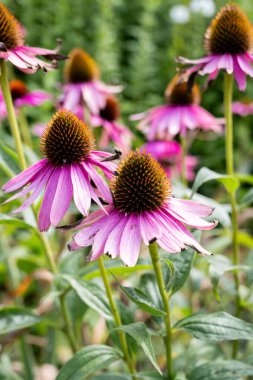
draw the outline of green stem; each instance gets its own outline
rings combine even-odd
[[[19,128],[17,122],[15,111],[10,90],[7,72],[6,64],[4,60],[0,58],[0,68],[1,72],[0,79],[2,91],[7,110],[8,114],[8,117],[11,129],[12,134],[14,139],[17,152],[19,159],[21,169],[23,170],[27,167],[24,152],[22,147],[22,143]]]
[[[180,135],[181,153],[181,163],[182,161],[181,173],[182,181],[185,186],[188,187],[187,174],[186,158],[187,156],[187,141],[185,136]]]
[[[4,60],[0,60],[1,76],[0,78],[2,90],[8,114],[12,134],[14,138],[20,165],[21,170],[25,170],[27,167],[22,142],[18,125],[14,107],[13,102],[10,91],[7,73],[6,64]],[[54,275],[57,273],[57,269],[52,250],[49,242],[47,236],[42,233],[38,230],[38,236],[40,240],[48,261],[50,269]],[[77,351],[77,344],[72,344],[75,340],[74,336],[72,333],[70,321],[67,313],[66,306],[60,296],[60,302],[65,325],[66,325],[66,332],[71,346],[74,352]],[[36,212],[34,207],[32,207],[33,213],[37,222],[37,217]]]
[[[69,342],[73,351],[73,352],[77,352],[79,348],[74,335],[72,332],[73,330],[70,318],[68,312],[64,294],[63,294],[59,296],[60,304],[61,304],[61,308],[65,324],[66,329],[66,333],[69,340]]]
[[[233,176],[234,174],[233,144],[233,129],[232,106],[233,84],[233,75],[225,73],[224,82],[224,110],[226,122],[226,132],[225,136],[226,150],[226,166],[227,174]],[[240,259],[238,239],[238,225],[237,216],[236,197],[235,192],[231,192],[230,195],[231,212],[232,230],[232,241],[233,263],[236,266],[240,264]],[[236,316],[239,317],[241,312],[240,307],[241,302],[240,297],[239,288],[240,284],[239,279],[238,272],[234,272],[234,278],[236,289]],[[238,350],[238,341],[233,342],[233,357],[236,358]]]
[[[109,302],[114,319],[115,323],[117,327],[121,327],[122,323],[120,315],[117,307],[115,302],[113,298],[112,292],[107,275],[105,266],[104,265],[102,257],[101,256],[98,260],[98,264],[99,266],[100,272],[105,288],[106,292]],[[134,376],[131,378],[136,380],[136,379],[135,375],[134,377],[135,369],[131,359],[128,349],[125,333],[124,332],[119,330],[118,332],[121,345],[125,360],[128,366],[130,373]]]
[[[20,338],[20,345],[22,356],[23,356],[24,370],[26,376],[25,377],[26,380],[32,380],[34,379],[34,375],[32,365],[32,360],[31,356],[29,352],[29,348],[25,340],[25,338],[26,337],[22,336]]]
[[[32,149],[33,147],[33,145],[30,133],[29,127],[25,113],[25,112],[24,108],[20,108],[18,113],[19,119],[19,124],[21,132],[22,139],[26,145]]]
[[[166,331],[166,336],[165,343],[167,363],[167,380],[173,380],[172,354],[171,343],[172,338],[172,334],[170,312],[169,297],[165,285],[159,256],[156,242],[149,245],[149,250],[153,265],[158,285],[163,302],[165,314],[164,319]]]

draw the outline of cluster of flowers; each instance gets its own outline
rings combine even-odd
[[[52,224],[56,228],[66,214],[73,197],[76,207],[85,218],[75,225],[75,229],[80,229],[69,245],[70,250],[91,246],[90,260],[95,260],[104,253],[112,257],[120,257],[125,264],[131,266],[136,264],[142,243],[146,246],[155,241],[163,248],[172,253],[177,253],[189,246],[205,256],[210,254],[197,241],[185,225],[203,230],[213,229],[217,223],[202,219],[213,213],[211,208],[191,200],[173,198],[170,177],[173,170],[181,170],[180,154],[182,147],[173,138],[177,135],[185,136],[188,130],[201,129],[222,133],[222,123],[200,106],[200,89],[194,81],[196,73],[209,74],[209,79],[214,80],[221,68],[230,73],[234,72],[240,90],[245,88],[245,74],[253,75],[253,70],[250,63],[253,59],[250,52],[252,45],[252,29],[247,18],[236,5],[227,5],[219,12],[207,31],[206,40],[207,56],[195,61],[182,58],[177,60],[184,64],[194,64],[182,74],[175,76],[165,91],[165,104],[138,115],[133,115],[131,119],[140,120],[139,127],[146,135],[148,141],[144,148],[127,153],[130,149],[131,132],[118,121],[120,115],[119,104],[114,94],[121,90],[121,86],[109,86],[101,82],[99,69],[95,61],[81,49],[73,49],[65,66],[65,82],[62,96],[58,102],[58,110],[43,130],[41,138],[41,148],[45,157],[18,175],[2,187],[5,192],[11,192],[22,189],[5,202],[30,194],[16,212],[23,211],[32,204],[45,188],[44,195],[39,214],[39,229],[46,232]],[[9,33],[12,37],[1,42],[0,58],[11,62],[23,71],[32,73],[41,68],[47,71],[56,67],[56,60],[63,58],[57,50],[48,50],[24,46],[24,30],[4,6],[0,4],[0,21],[4,21]],[[16,108],[25,104],[38,104],[50,97],[40,92],[30,93],[23,84],[16,81],[10,83],[13,98]],[[113,162],[121,156],[119,150],[115,150],[115,154],[94,150],[94,135],[87,123],[94,127],[103,126],[100,146],[107,146],[111,139],[127,154],[118,166]],[[188,178],[192,179],[196,159],[190,156],[187,158]],[[93,200],[100,208],[88,214]],[[43,56],[52,61],[49,65],[35,56]],[[236,42],[233,33],[240,33],[241,38]],[[103,175],[110,181],[108,185]]]

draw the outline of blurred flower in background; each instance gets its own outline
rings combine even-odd
[[[241,116],[246,116],[252,114],[253,114],[253,101],[248,99],[244,99],[241,101],[233,102],[232,106],[232,110],[234,114],[237,114]]]
[[[142,149],[151,154],[161,165],[165,171],[168,176],[174,178],[179,178],[182,172],[182,149],[179,143],[175,141],[166,141],[150,141],[145,144]],[[195,176],[194,168],[195,169],[198,163],[198,159],[195,157],[187,154],[186,159],[186,177],[188,181],[192,181]]]
[[[106,97],[111,94],[120,92],[122,90],[122,86],[117,86],[107,85],[100,80],[100,71],[96,62],[83,50],[79,48],[75,48],[70,53],[69,58],[66,62],[65,69],[65,84],[63,87],[63,94],[59,100],[61,107],[70,110],[75,113],[77,106],[82,105],[87,107],[89,111],[94,114],[98,114],[100,110],[106,106]]]
[[[10,81],[10,89],[13,102],[16,110],[24,106],[29,106],[34,107],[38,106],[42,104],[46,101],[52,100],[52,95],[44,91],[38,90],[30,91],[24,82],[20,80],[15,79]],[[7,111],[2,91],[0,91],[0,119],[7,117]]]
[[[192,0],[189,5],[190,10],[194,13],[198,13],[206,17],[211,17],[215,12],[216,7],[215,4],[213,0]]]

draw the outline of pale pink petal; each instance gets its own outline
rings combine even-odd
[[[204,66],[200,72],[201,75],[210,74],[217,70],[218,66],[219,58],[219,56],[213,56],[211,60]]]
[[[80,101],[81,94],[81,90],[80,85],[76,85],[72,84],[72,85],[65,86],[64,91],[64,95],[63,108],[69,110],[74,111],[79,103]]]
[[[73,193],[74,201],[76,205],[81,214],[86,215],[87,215],[91,204],[91,195],[90,193],[88,184],[89,180],[87,174],[85,176],[85,174],[81,167],[80,168],[78,164],[72,164],[71,167],[71,177],[73,188]]]
[[[244,72],[251,77],[253,77],[253,68],[252,66],[244,55],[237,55],[237,61],[239,65],[243,72]]]
[[[156,240],[160,238],[162,235],[162,231],[159,224],[154,220],[152,219],[152,215],[147,212],[143,212],[140,216],[140,231],[144,244],[148,246],[152,240]]]
[[[233,59],[231,55],[229,54],[224,54],[220,56],[218,63],[218,69],[225,69],[229,75],[233,73]]]
[[[120,257],[125,264],[130,267],[135,265],[138,259],[139,253],[140,252],[141,238],[139,221],[139,217],[136,215],[130,215],[123,232],[120,244]]]
[[[59,177],[57,187],[51,209],[50,216],[51,224],[56,227],[61,220],[62,220],[68,209],[71,201],[73,192],[73,188],[71,180],[70,167],[62,167]]]
[[[73,238],[74,240],[78,245],[82,247],[86,247],[92,245],[94,241],[95,236],[101,227],[104,222],[105,224],[106,218],[106,216],[105,216],[98,221],[82,230],[76,234]],[[109,224],[107,221],[107,225]]]
[[[239,65],[237,61],[236,57],[234,57],[234,73],[235,79],[237,83],[238,87],[240,91],[245,91],[246,87],[246,75]]]
[[[169,201],[170,204],[173,204],[174,207],[180,209],[184,208],[186,211],[194,214],[200,217],[205,217],[211,215],[213,211],[213,208],[207,205],[201,204],[195,201],[191,200],[183,199],[179,199],[172,197],[171,197]]]
[[[112,258],[116,258],[120,253],[120,243],[123,231],[128,220],[128,218],[123,214],[119,214],[119,217],[118,222],[114,228],[109,234],[104,248],[105,253],[110,255]]]
[[[92,165],[90,165],[88,161],[84,162],[83,161],[82,165],[90,177],[92,181],[93,181],[99,192],[105,201],[109,203],[112,203],[112,197],[111,192],[108,185],[104,180],[101,175],[99,175]]]

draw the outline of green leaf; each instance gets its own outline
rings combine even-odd
[[[178,254],[172,254],[168,256],[170,261],[173,263],[175,270],[174,280],[171,287],[171,293],[173,294],[175,293],[182,288],[188,277],[190,273],[192,262],[194,255],[194,250],[190,248]]]
[[[212,180],[216,180],[221,183],[223,184],[229,194],[236,191],[240,184],[239,179],[234,176],[232,176],[220,174],[209,169],[205,167],[204,167],[199,170],[199,171],[196,176],[192,189],[192,195],[197,192],[200,186],[201,186],[205,183]]]
[[[6,225],[12,225],[18,228],[29,229],[33,229],[34,231],[35,227],[21,219],[15,218],[5,214],[0,213],[0,226],[1,224]]]
[[[103,289],[96,284],[90,281],[82,280],[81,279],[77,280],[67,275],[61,275],[61,277],[69,283],[71,287],[76,293],[79,298],[88,306],[94,310],[95,310],[107,320],[112,320],[111,310],[108,304],[107,299],[103,290]]]
[[[28,309],[16,307],[4,307],[0,309],[0,335],[2,335],[10,333],[19,330],[34,326],[42,321],[42,318],[34,314],[30,311]]]
[[[241,208],[243,208],[248,206],[253,203],[253,188],[251,188],[243,197],[241,200],[240,204]]]
[[[117,279],[116,280],[120,288],[129,299],[130,299],[136,304],[143,310],[153,315],[158,316],[163,316],[167,314],[162,310],[156,307],[152,302],[149,296],[148,296],[141,290],[137,288],[125,287],[121,285]]]
[[[93,379],[91,380],[132,380],[132,376],[129,374],[125,374],[125,375],[117,373],[111,373],[109,374],[103,374],[93,377]],[[137,376],[138,380],[161,380],[165,378],[156,372],[148,371],[143,371],[145,372],[140,372],[136,373],[136,378]]]
[[[121,357],[119,352],[113,348],[108,346],[102,345],[92,345],[84,348],[78,352],[66,363],[64,365],[55,380],[83,380],[93,373],[108,367],[112,363],[120,359]]]
[[[239,181],[243,183],[247,183],[253,185],[253,175],[243,174],[235,174],[235,176]]]
[[[146,355],[150,361],[159,373],[162,374],[161,370],[156,360],[154,349],[151,340],[150,334],[147,328],[143,322],[138,322],[122,326],[115,329],[116,330],[121,330],[130,335],[143,350]]]
[[[202,340],[210,341],[237,340],[253,340],[253,324],[248,323],[225,312],[218,312],[211,314],[197,314],[187,317],[180,321],[175,324],[174,328],[180,328],[184,330],[189,333],[196,338]]]
[[[233,360],[223,361],[219,360],[214,362],[208,363],[203,364],[195,368],[187,377],[188,380],[238,380],[247,376],[253,375],[253,367],[245,363],[239,361]]]

